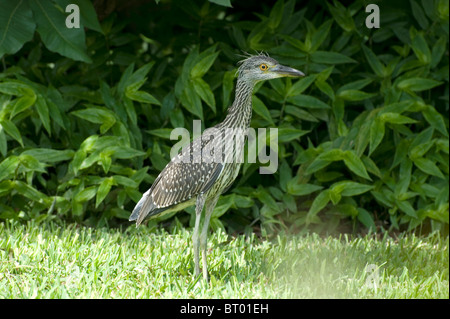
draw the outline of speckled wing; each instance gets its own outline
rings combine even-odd
[[[200,148],[203,148],[207,142],[202,142],[200,138],[192,142],[190,146],[171,160],[159,175],[149,190],[143,196],[134,209],[129,220],[136,220],[137,226],[148,216],[152,216],[157,215],[166,210],[189,200],[202,193],[206,193],[212,186],[219,176],[223,168],[223,164],[213,162],[209,163],[201,162],[199,158],[195,163],[195,155],[201,154]]]

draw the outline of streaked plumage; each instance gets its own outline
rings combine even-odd
[[[286,76],[304,76],[300,71],[279,65],[277,61],[266,55],[251,56],[242,61],[238,71],[238,77],[234,102],[228,110],[228,114],[224,121],[211,128],[205,130],[201,136],[192,141],[189,147],[184,149],[168,163],[156,179],[151,187],[143,196],[134,209],[130,217],[130,221],[135,220],[138,227],[146,217],[153,217],[170,212],[180,210],[196,203],[196,219],[193,239],[194,243],[195,275],[199,275],[199,243],[203,251],[203,277],[207,279],[206,248],[206,237],[209,225],[209,219],[220,195],[229,187],[237,177],[241,163],[232,160],[240,157],[244,149],[244,139],[239,143],[235,143],[234,139],[227,139],[226,129],[235,129],[242,134],[249,127],[252,114],[252,91],[256,82],[263,80]],[[206,151],[211,149],[220,150],[219,161],[211,163],[211,158],[206,160]],[[201,213],[204,205],[206,206],[205,215],[201,238],[198,233]]]

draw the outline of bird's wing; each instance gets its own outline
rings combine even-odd
[[[156,215],[165,210],[188,200],[202,193],[206,193],[214,184],[220,175],[223,169],[223,163],[217,163],[193,162],[193,157],[187,152],[179,154],[169,162],[154,182],[150,189],[145,193],[134,209],[130,217],[129,221],[136,220],[137,226],[148,216]],[[191,144],[194,155],[199,147],[203,147],[201,139],[196,139]]]

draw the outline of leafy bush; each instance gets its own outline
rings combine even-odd
[[[380,2],[381,28],[366,29],[365,1],[356,1],[347,7],[336,1],[323,3],[299,3],[293,1],[233,3],[233,9],[205,1],[151,1],[138,8],[126,6],[127,1],[112,1],[121,11],[110,14],[101,8],[96,8],[104,18],[99,25],[90,1],[79,1],[82,12],[81,29],[66,29],[64,8],[68,0],[43,1],[20,2],[21,10],[15,11],[11,1],[0,18],[0,40],[0,48],[4,69],[0,76],[0,218],[32,219],[65,218],[92,225],[124,223],[136,202],[168,161],[170,149],[174,142],[169,139],[171,128],[186,127],[191,130],[193,119],[201,119],[206,128],[224,119],[227,107],[232,103],[236,63],[243,52],[266,51],[281,62],[301,70],[308,75],[300,80],[278,79],[255,87],[253,127],[279,127],[279,168],[276,174],[262,177],[257,171],[259,164],[246,163],[232,189],[220,199],[211,221],[213,228],[225,226],[231,231],[261,227],[264,234],[279,229],[334,229],[340,225],[410,229],[430,225],[432,229],[448,228],[449,217],[448,62],[448,1],[405,1],[401,6]],[[5,22],[11,17],[23,28],[22,37]],[[189,215],[178,213],[179,221],[192,223],[193,209],[187,209]]]

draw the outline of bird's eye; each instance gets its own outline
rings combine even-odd
[[[267,65],[263,63],[264,64],[262,64],[259,66],[260,70],[265,71],[269,68],[268,67]]]

